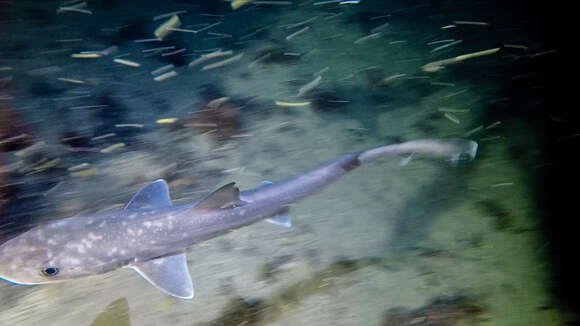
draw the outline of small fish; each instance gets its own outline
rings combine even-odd
[[[50,221],[33,228],[7,241],[0,246],[0,278],[12,283],[26,285],[60,282],[108,272],[121,267],[131,268],[160,290],[171,296],[183,299],[191,299],[194,295],[194,290],[188,269],[185,250],[193,245],[262,220],[287,228],[292,225],[288,210],[290,205],[316,192],[361,165],[380,158],[414,154],[449,159],[454,163],[463,158],[474,159],[477,151],[477,143],[467,140],[418,140],[384,146],[345,155],[305,172],[274,183],[266,181],[255,189],[240,191],[234,182],[227,184],[196,203],[177,205],[171,204],[167,183],[163,180],[154,181],[137,192],[125,206],[123,210],[81,217],[74,217]]]

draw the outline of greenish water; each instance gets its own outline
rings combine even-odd
[[[484,3],[463,4],[431,2],[395,3],[364,1],[358,4],[310,1],[253,2],[234,10],[227,1],[174,1],[0,2],[0,103],[2,200],[0,225],[4,238],[43,221],[121,208],[141,186],[161,177],[168,181],[174,203],[194,202],[223,184],[235,181],[243,190],[255,187],[265,180],[276,181],[347,153],[375,146],[423,138],[469,138],[480,143],[476,160],[458,166],[409,156],[360,168],[328,188],[291,208],[293,226],[290,230],[261,222],[190,248],[187,254],[196,295],[190,302],[167,297],[129,269],[63,283],[26,287],[0,283],[0,325],[367,325],[561,325],[570,318],[552,302],[550,271],[533,190],[535,186],[531,168],[543,163],[534,147],[540,142],[533,122],[516,117],[534,109],[534,90],[516,92],[518,106],[505,90],[515,80],[533,78],[520,69],[523,58],[550,56],[551,49],[542,47],[523,20],[512,20],[518,12],[495,11]],[[155,41],[154,31],[177,14],[181,23]]]

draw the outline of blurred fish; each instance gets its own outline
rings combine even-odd
[[[279,226],[290,227],[291,221],[288,211],[290,205],[318,191],[364,163],[370,162],[379,158],[413,154],[448,159],[455,163],[462,158],[475,159],[477,143],[467,140],[418,140],[379,147],[345,155],[305,172],[274,183],[265,181],[260,187],[240,192],[235,183],[225,185],[197,203],[172,206],[167,184],[164,180],[157,180],[137,192],[121,211],[51,221],[36,227],[0,245],[0,277],[9,282],[26,285],[58,282],[108,272],[121,267],[130,267],[160,290],[171,296],[183,299],[192,299],[194,292],[186,259],[185,250],[195,244],[218,236],[264,219]]]

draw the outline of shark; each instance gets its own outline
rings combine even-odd
[[[396,157],[423,156],[449,160],[455,163],[461,160],[474,160],[477,151],[478,143],[465,139],[451,139],[447,140],[423,139],[382,146],[345,155],[304,172],[273,183],[266,181],[256,188],[242,191],[232,182],[221,187],[197,202],[186,204],[172,205],[167,182],[159,179],[140,189],[121,210],[92,215],[71,217],[44,222],[0,244],[0,278],[16,285],[32,285],[67,281],[110,272],[125,267],[133,269],[158,289],[171,296],[182,299],[194,298],[194,289],[185,252],[196,244],[263,220],[285,227],[291,227],[292,223],[288,211],[290,206],[304,198],[315,193],[361,165],[386,157]]]

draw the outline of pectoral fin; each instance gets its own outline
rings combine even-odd
[[[194,291],[190,275],[188,271],[186,258],[184,253],[175,255],[169,256],[130,265],[134,270],[157,288],[169,295],[183,299],[191,299],[194,295]]]
[[[266,221],[274,224],[279,226],[288,227],[292,227],[291,218],[288,212],[288,209],[284,209],[286,210],[281,211],[275,215],[271,216],[271,217],[266,219]]]

